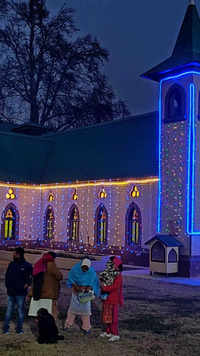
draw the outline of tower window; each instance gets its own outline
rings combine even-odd
[[[173,122],[182,121],[186,120],[186,98],[185,91],[183,87],[177,84],[173,84],[169,89],[166,96],[165,105],[165,113],[164,122],[168,123]]]

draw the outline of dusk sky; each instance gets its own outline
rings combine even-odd
[[[105,47],[110,52],[110,59],[109,63],[106,67],[106,72],[115,92],[121,99],[125,100],[132,114],[138,114],[147,112],[157,110],[157,105],[158,85],[148,80],[140,78],[140,74],[158,64],[170,56],[172,52],[189,0],[80,0],[70,0],[66,3],[76,10],[76,23],[81,30],[81,34],[85,34],[89,33],[97,37],[103,47]],[[64,2],[63,0],[47,0],[47,4],[53,9],[59,8]]]

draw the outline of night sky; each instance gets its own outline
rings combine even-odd
[[[109,63],[106,67],[106,72],[116,94],[127,103],[128,107],[132,114],[138,114],[147,112],[157,110],[158,85],[148,80],[140,78],[140,74],[158,64],[171,55],[189,0],[84,0],[70,0],[66,3],[76,10],[76,23],[81,30],[81,34],[85,34],[89,33],[97,37],[103,47],[109,50],[110,55],[110,59]],[[47,0],[47,4],[53,9],[60,7],[64,2],[63,0]]]

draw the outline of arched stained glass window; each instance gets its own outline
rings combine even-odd
[[[165,115],[164,122],[168,123],[171,122],[183,121],[186,120],[186,96],[185,91],[183,87],[177,84],[173,84],[169,89],[166,95],[165,104]]]
[[[46,210],[45,219],[45,239],[46,239],[50,240],[54,238],[54,221],[55,223],[53,208],[50,206],[48,206]]]
[[[99,245],[105,245],[107,244],[107,240],[108,222],[108,214],[106,208],[102,205],[101,205],[97,208],[95,222],[95,227],[96,243]]]
[[[69,238],[71,241],[75,241],[78,242],[79,240],[79,213],[78,209],[76,205],[73,205],[70,210],[69,215]]]
[[[130,246],[133,245],[139,245],[141,240],[141,215],[140,210],[136,204],[134,203],[132,203],[129,207],[127,211],[126,218],[126,245]]]
[[[2,235],[2,238],[6,240],[13,240],[17,238],[18,238],[19,226],[19,214],[14,204],[9,204],[4,211],[2,217],[2,227],[1,231]]]

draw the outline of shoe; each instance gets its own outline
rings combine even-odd
[[[120,338],[121,337],[117,335],[113,335],[108,341],[115,342],[113,341],[118,341]]]
[[[103,337],[108,337],[109,338],[113,336],[112,334],[108,334],[107,332],[104,332],[102,333],[98,336]]]
[[[16,329],[16,333],[20,335],[24,334],[24,331],[23,330],[17,331]]]
[[[63,330],[64,331],[68,331],[72,329],[72,326],[68,326],[68,327],[65,326]]]
[[[91,330],[89,330],[87,331],[81,328],[81,332],[82,331],[84,335],[90,335],[91,334]]]
[[[9,334],[9,330],[4,330],[3,329],[2,334]]]

